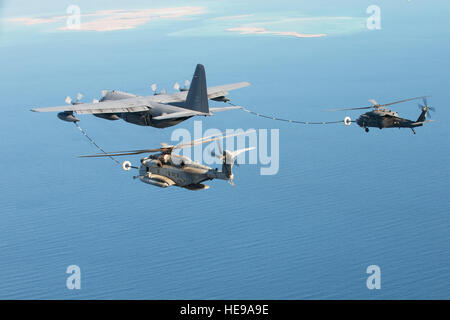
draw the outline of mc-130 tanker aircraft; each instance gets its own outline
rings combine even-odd
[[[208,98],[215,101],[227,102],[231,100],[226,97],[229,91],[249,86],[250,82],[244,82],[215,86],[207,89],[205,69],[203,65],[197,64],[192,80],[190,88],[179,88],[179,92],[168,94],[162,92],[149,96],[140,96],[133,94],[115,90],[109,91],[103,91],[103,97],[99,100],[95,100],[91,103],[85,103],[79,102],[83,95],[79,94],[77,100],[73,102],[70,97],[65,98],[68,105],[44,108],[33,108],[32,111],[37,112],[59,112],[58,117],[62,120],[70,122],[76,122],[81,121],[73,114],[92,114],[97,117],[109,120],[117,120],[122,119],[130,123],[143,126],[150,126],[158,128],[166,128],[177,124],[194,116],[212,116],[216,112],[226,111],[241,108],[237,106],[209,108]]]

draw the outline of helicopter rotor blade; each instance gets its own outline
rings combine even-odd
[[[215,150],[214,148],[211,152],[211,155],[219,159],[223,159],[224,157],[222,148],[221,144],[218,139],[216,142],[216,146],[218,151],[218,153],[215,152]]]
[[[391,103],[376,105],[379,107],[383,107],[392,105],[400,103],[402,103],[414,100],[423,99],[425,101],[426,101],[426,97],[430,97],[428,96],[420,96],[422,97],[417,97],[405,99],[397,101],[391,102]]]
[[[367,106],[369,107],[365,107],[349,108],[335,108],[329,109],[323,110],[327,112],[343,111],[356,110],[371,109],[374,107],[372,106]]]
[[[217,145],[220,153],[223,157],[223,149],[221,144],[218,140],[217,143]]]
[[[254,132],[256,130],[251,130],[244,132],[240,132],[227,135],[224,135],[224,133],[213,135],[186,143],[173,146],[168,146],[159,148],[151,149],[132,150],[126,151],[120,151],[107,153],[88,155],[82,155],[78,157],[82,158],[107,157],[115,156],[136,155],[146,153],[162,152],[166,152],[171,153],[175,149],[180,149],[196,145],[223,139],[227,138],[246,134]]]
[[[177,145],[172,149],[179,149],[205,143],[223,139],[236,136],[243,135],[250,133],[255,132],[255,130],[249,130],[245,132],[239,132],[227,135],[224,135],[224,131],[220,134],[218,134],[203,138],[192,141],[187,143]]]
[[[378,102],[372,99],[368,100],[373,104],[372,106],[355,108],[342,108],[326,109],[325,111],[329,112],[330,111],[340,111],[359,110],[368,109],[384,107],[409,101],[420,99],[424,99],[430,96],[420,96],[422,97],[417,97],[405,99],[388,103],[386,104],[374,104]]]
[[[173,148],[169,147],[168,148],[164,148],[148,149],[138,150],[122,151],[106,153],[89,155],[82,155],[78,157],[81,158],[88,158],[103,157],[120,156],[131,155],[135,155],[145,153],[152,153],[156,152],[169,150]]]
[[[378,106],[379,104],[376,100],[372,99],[367,100],[371,103],[372,103],[373,106]]]

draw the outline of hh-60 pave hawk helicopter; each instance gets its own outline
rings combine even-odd
[[[62,121],[75,122],[81,121],[73,114],[92,114],[97,117],[109,120],[117,120],[122,119],[127,122],[143,126],[151,126],[159,128],[163,128],[175,125],[194,116],[212,116],[216,112],[226,111],[241,108],[237,106],[209,108],[208,99],[224,102],[231,101],[227,96],[229,91],[249,86],[249,82],[242,82],[212,87],[207,87],[204,65],[198,64],[196,68],[189,88],[181,88],[177,82],[174,87],[179,92],[168,94],[164,90],[157,93],[155,84],[151,85],[154,95],[145,97],[116,90],[102,92],[102,100],[95,100],[91,103],[81,103],[82,94],[78,94],[77,100],[73,101],[70,97],[65,98],[66,106],[43,108],[34,108],[30,111],[39,112],[59,112],[57,115]],[[186,86],[190,84],[187,80]]]
[[[153,153],[146,157],[142,158],[140,167],[133,167],[129,161],[124,161],[122,165],[123,169],[127,171],[132,168],[139,169],[139,175],[134,177],[139,179],[145,183],[164,188],[171,186],[176,186],[185,188],[191,190],[198,190],[207,189],[210,187],[201,183],[205,181],[216,179],[227,180],[234,186],[232,169],[238,155],[255,148],[246,148],[234,151],[223,150],[218,142],[219,155],[211,151],[211,155],[216,157],[222,160],[222,170],[214,169],[193,161],[187,157],[178,154],[172,153],[175,149],[180,149],[239,135],[251,133],[253,131],[250,130],[244,133],[237,133],[224,136],[223,134],[210,136],[173,146],[162,143],[160,148],[126,151],[80,156],[81,157],[110,157],[130,155],[135,155],[145,153]]]
[[[424,124],[434,120],[426,120],[427,117],[430,117],[429,110],[435,111],[434,107],[429,107],[427,103],[426,97],[416,97],[384,104],[380,104],[372,99],[368,101],[372,103],[372,106],[355,108],[347,108],[329,109],[326,111],[342,111],[351,110],[374,109],[360,116],[356,121],[359,126],[365,129],[366,132],[369,132],[369,127],[373,127],[381,129],[386,128],[410,128],[415,135],[416,133],[414,128],[422,126]],[[386,109],[385,107],[392,105],[409,101],[423,98],[423,105],[419,104],[419,108],[421,113],[416,121],[411,120],[399,117],[397,112]],[[346,123],[352,122],[348,116],[345,121]]]

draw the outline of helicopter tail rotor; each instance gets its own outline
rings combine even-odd
[[[418,104],[419,109],[422,112],[417,121],[418,122],[422,122],[426,120],[427,118],[431,118],[431,115],[429,111],[435,112],[436,111],[434,107],[430,107],[428,104],[426,97],[424,97],[422,101],[423,101],[423,104]]]
[[[232,170],[233,166],[236,165],[238,166],[237,157],[241,154],[247,151],[249,151],[254,149],[256,148],[253,147],[249,148],[245,148],[233,151],[225,150],[221,152],[221,156],[216,155],[212,155],[215,156],[221,159],[222,159],[222,171],[225,175],[231,185],[233,186],[235,185],[233,181],[234,177]]]

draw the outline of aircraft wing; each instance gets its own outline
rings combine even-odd
[[[110,113],[133,112],[146,111],[151,108],[150,103],[140,97],[135,97],[137,98],[133,98],[118,100],[113,100],[95,103],[82,103],[78,104],[61,106],[45,108],[34,108],[30,111],[39,112],[55,112],[70,111],[74,111],[78,114],[93,114]]]
[[[158,116],[152,118],[152,120],[166,120],[182,118],[186,117],[199,116],[204,115],[202,116],[207,116],[211,115],[208,113],[204,113],[190,110],[186,110],[188,111],[175,112]]]
[[[208,88],[208,98],[211,99],[219,97],[228,95],[229,91],[230,91],[246,87],[252,85],[248,82],[239,82],[241,83],[237,83],[225,85],[221,85],[213,87]]]
[[[207,90],[208,99],[216,98],[228,95],[230,91],[246,87],[252,85],[248,82],[240,82],[236,83],[211,87],[210,86]],[[151,97],[152,100],[162,103],[181,102],[185,101],[187,96],[187,90],[182,92],[178,92],[170,94],[162,94]]]
[[[187,91],[168,94],[163,94],[147,97],[136,97],[118,100],[111,100],[95,103],[82,103],[78,104],[44,108],[34,108],[30,111],[39,112],[54,112],[73,111],[79,114],[90,114],[113,113],[139,112],[151,109],[151,101],[162,103],[185,102],[187,95]],[[237,83],[217,86],[208,88],[208,98],[211,99],[227,95],[229,91],[249,86],[250,82],[241,82]],[[198,114],[193,114],[191,115],[185,115],[180,117],[196,115]],[[225,111],[223,110],[215,110],[218,111]]]

